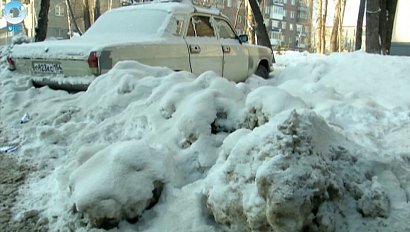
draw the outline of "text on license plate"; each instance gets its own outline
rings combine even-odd
[[[61,64],[57,62],[33,62],[33,69],[35,73],[41,73],[58,74],[62,74],[63,72],[63,70]]]

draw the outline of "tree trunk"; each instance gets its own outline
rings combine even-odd
[[[66,0],[66,10],[67,16],[68,32],[69,38],[71,38],[73,34],[72,31],[72,27],[70,13],[69,8]]]
[[[316,25],[317,25],[316,32],[317,41],[316,42],[316,49],[317,53],[323,53],[322,49],[321,51],[322,41],[321,42],[322,38],[323,21],[322,14],[322,0],[318,0],[317,16]]]
[[[380,49],[379,36],[379,18],[381,10],[380,9],[380,0],[368,0],[367,2],[366,19],[366,52],[380,54],[381,48]]]
[[[379,30],[380,42],[380,46],[382,54],[387,54],[386,40],[387,30],[387,17],[386,0],[380,0],[380,5],[379,24]]]
[[[35,30],[36,33],[35,38],[35,42],[38,42],[43,41],[46,39],[48,23],[48,15],[50,4],[50,0],[41,0],[40,7],[40,11],[39,13],[37,26]]]
[[[307,50],[310,52],[312,52],[313,45],[312,44],[312,40],[313,22],[312,24],[313,18],[313,0],[307,0],[308,10],[308,22],[307,39]]]
[[[345,46],[344,47],[345,43],[344,45],[343,27],[345,11],[346,4],[346,0],[341,0],[341,13],[339,23],[339,35],[338,40],[339,46],[338,44],[339,50],[339,52],[342,52]]]
[[[238,6],[236,12],[235,16],[234,29],[236,30],[238,22],[239,13],[243,5],[244,0],[240,0],[240,3],[239,8]]]
[[[77,32],[78,33],[81,35],[82,35],[82,32],[78,25],[76,20],[74,16],[73,10],[71,5],[70,0],[66,0],[67,7],[69,10],[70,14],[71,15],[67,16],[71,18],[70,22],[71,21],[73,22]]]
[[[355,48],[355,50],[360,50],[362,46],[362,42],[363,26],[364,12],[365,10],[366,0],[360,0],[359,10],[357,22],[356,29]]]
[[[94,11],[94,22],[96,21],[101,14],[100,7],[100,0],[95,0]]]
[[[386,39],[386,50],[387,54],[390,54],[390,50],[391,46],[392,35],[394,23],[396,9],[398,0],[388,0],[386,5],[388,14],[387,22]]]
[[[109,12],[112,8],[112,0],[109,0],[108,9]]]
[[[330,51],[332,52],[336,52],[338,49],[338,37],[340,36],[339,33],[340,18],[341,12],[341,0],[336,0],[335,9],[335,13],[334,17],[332,30],[330,42]]]
[[[272,48],[265,24],[264,23],[263,15],[262,15],[258,2],[255,0],[249,0],[250,5],[255,21],[256,25],[256,37],[257,39],[256,44],[267,47],[271,50]]]
[[[84,29],[86,32],[91,25],[90,13],[90,9],[88,0],[83,0],[83,11],[84,25]]]
[[[256,43],[255,36],[255,31],[254,20],[251,8],[249,2],[250,1],[247,1],[246,8],[246,19],[247,23],[246,24],[247,26],[246,31],[249,37],[249,42],[250,44],[254,44]]]
[[[323,54],[326,53],[326,24],[327,12],[328,4],[328,0],[325,0],[324,11],[322,27],[322,35],[321,35],[322,37],[321,42],[322,42],[321,46],[322,48],[322,52]]]

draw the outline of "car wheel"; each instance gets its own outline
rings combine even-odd
[[[255,72],[255,75],[259,76],[265,79],[268,79],[269,77],[269,72],[267,68],[263,65],[260,64]]]

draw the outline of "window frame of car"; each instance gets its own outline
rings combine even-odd
[[[217,36],[216,31],[212,22],[212,15],[207,14],[196,13],[189,15],[185,32],[184,37],[197,37],[201,38],[206,37],[211,38],[216,37],[214,38],[218,39],[218,34]],[[201,26],[204,25],[206,26],[204,27],[209,26],[211,30],[212,28],[213,36],[206,36],[198,35],[198,33],[196,29],[192,28],[192,29],[195,34],[196,35],[189,35],[190,33],[190,29],[193,24],[192,23],[192,19],[197,20],[198,24],[202,22],[205,22],[199,25]],[[209,19],[209,22],[204,21],[203,18],[205,18]]]
[[[228,39],[226,38],[221,38],[219,32],[219,26],[217,22],[215,21],[219,20],[224,22],[229,28],[235,37],[236,38],[228,38],[237,40],[241,45],[243,42],[236,33],[229,21],[225,18],[221,16],[209,14],[201,13],[197,12],[189,15],[188,14],[186,26],[183,38],[192,37],[207,37],[205,36],[189,36],[188,33],[191,23],[191,19],[194,17],[205,17],[209,18],[209,23],[211,26],[213,30],[214,37],[219,40],[222,39]]]
[[[216,32],[218,36],[218,39],[233,39],[238,40],[241,44],[241,41],[230,23],[226,18],[219,16],[215,16],[212,18],[214,18],[216,26],[218,29],[217,28]],[[225,23],[225,27],[226,25],[227,27],[233,35],[233,37],[226,38],[222,38],[220,34],[220,23],[216,21],[219,21]]]
[[[185,32],[186,23],[187,19],[187,16],[183,14],[177,14],[179,13],[172,15],[170,21],[171,19],[170,24],[174,23],[176,24],[174,29],[176,30],[172,31],[172,35],[180,37],[180,36],[184,36]]]

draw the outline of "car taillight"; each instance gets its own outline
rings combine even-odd
[[[97,52],[91,52],[88,58],[88,63],[90,68],[98,68],[98,59]]]
[[[9,70],[15,70],[15,63],[11,56],[9,56],[8,55],[7,60],[9,67],[8,66]]]
[[[97,52],[93,51],[92,53],[91,51],[87,61],[92,74],[97,75],[99,75],[100,74],[99,61],[98,57]]]

